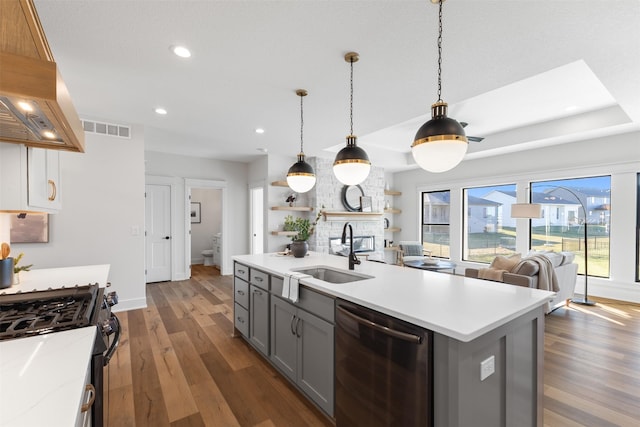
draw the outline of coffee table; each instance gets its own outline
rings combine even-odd
[[[404,265],[408,267],[426,270],[432,271],[436,271],[451,270],[451,274],[455,274],[456,263],[444,260],[439,260],[436,264],[430,263],[425,263],[421,260],[404,261]]]

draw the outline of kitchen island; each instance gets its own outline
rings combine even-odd
[[[329,298],[339,298],[410,323],[433,332],[433,406],[434,426],[492,425],[542,426],[542,376],[544,325],[544,306],[554,294],[546,291],[519,287],[447,274],[372,262],[364,262],[353,271],[368,278],[346,283],[331,283],[311,277],[300,279],[300,293],[308,291]],[[291,271],[317,266],[347,270],[347,258],[313,252],[303,258],[267,254],[235,256],[236,268],[236,283],[242,284],[245,279],[253,287],[252,272],[259,276],[262,288],[270,291],[271,316],[282,300],[282,279]],[[254,309],[251,295],[250,301],[236,303],[236,308],[256,330],[248,327],[242,334],[267,357],[283,372],[273,352],[277,350],[277,342],[268,343],[268,339],[254,339],[261,325],[252,316]],[[321,400],[327,404],[320,407],[331,416],[333,403],[330,395]],[[275,325],[272,316],[267,335],[273,342]],[[331,325],[332,315],[319,316]],[[296,384],[302,391],[309,395],[303,384]],[[263,286],[267,276],[272,285]],[[325,342],[333,346],[331,336]],[[493,367],[486,371],[488,360]],[[238,270],[247,271],[246,278]],[[485,369],[481,378],[481,364]]]

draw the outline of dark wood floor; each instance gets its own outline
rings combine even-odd
[[[232,337],[232,281],[230,276],[221,276],[214,267],[194,266],[192,280],[147,285],[148,308],[118,313],[124,333],[120,347],[108,366],[105,389],[107,427],[173,426],[331,426],[330,422],[292,387],[242,339]],[[559,309],[546,317],[544,387],[544,424],[551,427],[574,426],[640,426],[640,306],[599,299],[598,307],[573,306]]]

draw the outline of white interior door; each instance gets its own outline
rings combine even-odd
[[[146,195],[145,200],[145,235],[146,257],[146,283],[165,281],[171,280],[171,189],[170,185],[155,185],[149,184],[145,186]]]
[[[250,188],[250,202],[251,224],[251,231],[250,229],[251,237],[251,254],[261,254],[264,250],[264,239],[263,235],[264,225],[264,215],[263,192],[263,188],[261,187]]]

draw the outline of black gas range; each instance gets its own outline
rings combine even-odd
[[[117,349],[120,337],[120,326],[117,316],[111,312],[111,307],[117,303],[117,296],[115,292],[104,293],[104,289],[94,284],[11,294],[0,294],[0,340],[18,339],[31,336],[52,333],[95,325],[97,331],[91,361],[91,379],[97,395],[91,408],[93,426],[99,427],[103,426],[103,370]]]

